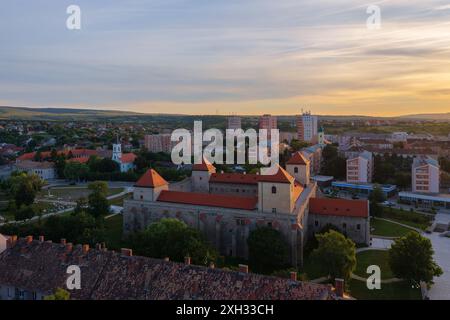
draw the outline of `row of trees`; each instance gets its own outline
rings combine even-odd
[[[75,243],[84,244],[84,243],[93,245],[97,243],[104,242],[106,238],[106,232],[104,224],[104,217],[110,213],[110,206],[107,199],[108,187],[105,182],[94,182],[89,185],[89,189],[92,191],[87,199],[82,199],[78,200],[77,205],[73,213],[66,216],[53,216],[33,224],[23,224],[5,225],[0,228],[0,233],[9,234],[16,234],[21,236],[32,235],[36,236],[43,235],[47,238],[54,241],[58,241],[63,238]]]

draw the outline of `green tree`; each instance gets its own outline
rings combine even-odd
[[[110,205],[107,199],[108,190],[108,186],[106,182],[98,181],[89,184],[88,187],[92,191],[88,198],[88,212],[94,217],[99,218],[108,215],[110,212]]]
[[[326,145],[322,152],[322,163],[321,172],[323,175],[332,176],[338,179],[344,179],[346,175],[346,159],[340,156],[339,156],[337,147],[333,145]]]
[[[379,204],[385,200],[385,198],[384,193],[379,185],[375,185],[373,190],[370,194],[369,196],[370,206],[370,212],[372,216],[377,216],[381,215],[383,211],[383,207]]]
[[[300,151],[301,149],[309,146],[310,144],[304,141],[300,141],[296,139],[293,139],[290,144],[290,146],[294,152]]]
[[[64,170],[64,174],[65,178],[71,181],[80,181],[82,178],[86,177],[89,171],[89,167],[85,164],[84,164],[77,162],[66,162]]]
[[[217,252],[209,245],[201,234],[196,230],[187,226],[186,224],[176,219],[163,219],[150,225],[145,231],[136,233],[130,237],[130,247],[134,249],[140,255],[158,258],[168,257],[174,261],[182,262],[186,256],[190,256],[194,264],[201,265],[209,265],[209,263],[215,261],[217,257]]]
[[[35,216],[36,214],[36,213],[32,206],[28,206],[24,205],[19,209],[15,211],[15,220],[17,221],[21,221],[29,219]]]
[[[389,263],[393,273],[396,277],[410,281],[413,285],[419,285],[421,281],[422,281],[428,284],[433,284],[433,277],[441,276],[443,272],[442,270],[433,259],[434,252],[431,241],[416,232],[412,232],[398,239],[393,243],[389,252]]]
[[[70,300],[70,293],[67,291],[61,288],[57,288],[54,294],[47,296],[44,297],[44,300]]]
[[[354,242],[335,230],[331,230],[325,233],[316,235],[318,243],[318,247],[312,253],[311,257],[322,273],[329,275],[332,279],[341,278],[348,280],[356,266],[356,247]]]
[[[249,259],[250,267],[256,272],[270,274],[277,270],[287,267],[289,249],[280,232],[269,227],[260,227],[251,232],[247,240],[249,252]]]
[[[41,189],[44,184],[40,177],[34,174],[29,175],[23,172],[21,173],[14,173],[10,178],[6,184],[9,192],[14,199],[17,207],[19,208],[23,205],[28,206],[34,203],[36,195]]]

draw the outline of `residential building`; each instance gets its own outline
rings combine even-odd
[[[19,239],[13,235],[8,242],[8,248],[0,254],[0,300],[41,300],[54,293],[56,289],[65,287],[67,279],[67,268],[72,265],[80,266],[82,274],[82,289],[70,291],[70,298],[76,300],[279,300],[328,300],[335,299],[342,294],[336,285],[336,291],[328,285],[297,281],[295,272],[288,279],[249,273],[247,265],[240,265],[238,271],[227,271],[216,268],[192,265],[188,256],[183,263],[170,262],[170,257],[163,260],[138,256],[134,256],[131,249],[123,249],[119,252],[111,251],[99,244],[92,248],[87,245],[74,245],[62,239],[60,243],[45,242],[42,236],[35,240],[32,236]]]
[[[352,183],[369,183],[372,181],[374,161],[373,163],[373,156],[371,152],[364,151],[354,158],[347,159],[347,182]]]
[[[29,174],[35,174],[39,176],[42,180],[48,180],[55,179],[57,176],[55,164],[47,161],[39,162],[29,160],[25,160],[18,163],[16,163],[16,169],[19,171],[25,172]]]
[[[412,191],[422,193],[439,193],[440,187],[440,169],[438,161],[430,157],[426,156],[427,157],[418,157],[413,160],[412,169]]]
[[[228,124],[227,128],[231,130],[235,130],[240,129],[242,128],[241,117],[237,116],[232,116],[228,117]]]
[[[154,134],[150,135],[145,135],[144,142],[144,146],[149,152],[158,153],[158,152],[171,153],[172,151],[172,147],[174,146],[174,142],[171,141],[171,134]]]
[[[259,119],[259,129],[266,129],[268,133],[268,138],[270,141],[271,135],[271,130],[274,130],[278,128],[277,123],[277,118],[278,117],[267,114],[262,116]]]
[[[313,115],[312,116],[310,112],[306,112],[301,115],[297,116],[297,130],[298,140],[313,143],[318,143],[318,117]]]

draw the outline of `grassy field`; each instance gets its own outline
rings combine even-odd
[[[425,215],[420,213],[397,209],[398,208],[383,208],[383,212],[379,217],[392,220],[409,226],[423,230],[426,230],[431,224],[432,217]]]
[[[57,187],[55,188],[51,188],[50,193],[53,197],[53,198],[57,198],[62,199],[68,201],[75,201],[81,198],[87,198],[91,192],[87,187]],[[123,188],[109,188],[108,196],[114,195],[119,193],[123,191]],[[44,191],[40,194],[45,197],[49,192]]]
[[[410,232],[414,232],[414,231],[410,229],[390,222],[373,218],[371,220],[371,227],[373,230],[371,231],[371,235],[378,236],[395,238],[404,236]]]
[[[364,251],[357,254],[357,265],[355,271],[354,269],[354,274],[363,277],[367,277],[367,273],[366,271],[368,266],[373,265],[378,265],[381,270],[381,279],[390,279],[394,277],[390,268],[388,261],[388,251],[374,250],[370,250],[368,251]]]
[[[106,244],[109,249],[118,250],[120,250],[123,244],[122,238],[123,224],[123,216],[121,215],[117,215],[105,220],[106,236]]]
[[[364,282],[352,279],[349,283],[349,289],[351,296],[357,299],[362,300],[422,300],[420,289],[412,288],[408,283],[404,282],[399,282],[387,284],[381,284],[381,290],[369,290]]]
[[[110,200],[109,201],[110,205],[120,206],[123,207],[123,204],[124,200],[127,200],[132,198],[132,195],[130,194],[126,194],[128,195],[123,196]]]

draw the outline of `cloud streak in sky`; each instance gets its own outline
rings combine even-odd
[[[442,112],[450,110],[450,15],[445,1],[378,1],[382,14],[382,29],[368,31],[366,24],[368,3],[356,0],[333,1],[329,0],[284,0],[275,2],[271,0],[143,0],[97,2],[84,0],[76,1],[82,10],[82,31],[70,31],[65,28],[66,7],[74,1],[37,0],[32,2],[17,0],[3,5],[0,14],[0,100],[6,104],[18,106],[57,106],[90,107],[149,112],[197,113],[228,113],[259,114],[263,113],[288,114],[298,113],[302,107],[309,107],[316,113],[389,115],[422,112]]]

